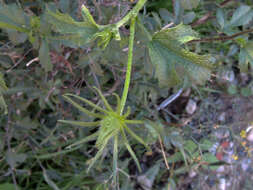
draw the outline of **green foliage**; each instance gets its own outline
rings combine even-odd
[[[20,32],[29,32],[29,26],[27,25],[27,21],[28,17],[25,15],[24,11],[15,4],[10,4],[12,5],[0,5],[0,28],[3,28],[16,30]]]
[[[48,9],[47,17],[48,21],[53,25],[54,29],[62,35],[63,36],[57,36],[56,38],[68,40],[78,45],[79,46],[83,45],[89,42],[94,39],[94,34],[99,31],[99,29],[97,25],[93,22],[94,20],[89,17],[85,16],[85,14],[84,14],[82,22],[78,22],[74,20],[71,16],[58,12],[54,13],[49,10]]]
[[[180,0],[181,6],[185,9],[189,9],[190,10],[197,7],[200,1],[201,0]]]
[[[202,84],[210,78],[211,70],[213,66],[210,55],[198,55],[187,50],[180,45],[187,43],[187,42],[197,38],[197,34],[189,27],[181,24],[175,27],[162,30],[158,32],[153,35],[152,40],[149,44],[149,52],[151,60],[156,69],[156,76],[158,79],[161,87],[170,87],[184,83],[186,81],[190,84]]]
[[[248,72],[249,66],[252,68],[253,64],[253,43],[251,42],[246,43],[240,50],[239,57],[239,67],[242,72]]]
[[[3,190],[16,190],[16,186],[13,184],[7,183],[3,183],[5,184],[0,184],[0,189]]]
[[[43,39],[39,50],[39,57],[40,63],[45,70],[46,72],[51,71],[52,71],[52,67],[53,67],[51,63],[50,56],[49,51],[50,53],[48,43],[45,38],[44,41]]]
[[[222,2],[191,0],[170,1],[164,0],[139,0],[136,4],[129,1],[116,1],[108,4],[109,1],[88,1],[83,5],[76,1],[67,0],[49,1],[16,1],[19,3],[0,3],[0,116],[0,189],[61,189],[65,190],[80,189],[134,189],[138,186],[151,189],[161,189],[176,188],[183,174],[193,169],[201,174],[202,169],[216,169],[220,164],[211,149],[214,141],[209,138],[215,130],[205,124],[197,113],[190,118],[192,122],[180,124],[187,115],[182,107],[180,112],[174,110],[174,105],[158,110],[160,103],[179,87],[184,90],[188,87],[195,87],[191,96],[198,96],[198,106],[206,102],[205,96],[226,90],[229,95],[250,97],[252,93],[252,81],[248,80],[240,87],[240,80],[220,84],[222,90],[213,90],[216,82],[220,79],[215,78],[224,65],[231,70],[238,67],[236,78],[243,72],[251,79],[253,58],[251,29],[253,14],[251,1],[239,1],[226,5],[218,5]],[[94,86],[99,97],[93,96]],[[204,15],[210,15],[206,21]],[[166,162],[169,166],[169,171],[165,166]],[[209,85],[202,88],[198,85]],[[135,20],[138,24],[135,30]],[[142,168],[144,173],[138,173]]]
[[[224,30],[227,31],[225,30],[229,31],[230,28],[233,27],[245,25],[249,23],[253,17],[253,11],[250,6],[242,5],[235,10],[232,16],[231,20],[224,25]]]
[[[3,76],[1,72],[0,73],[0,104],[1,112],[5,112],[3,113],[6,114],[8,113],[8,109],[4,99],[3,97],[3,93],[7,90],[8,90],[8,89],[3,78]]]
[[[92,117],[100,118],[100,120],[95,122],[81,122],[60,120],[58,121],[63,123],[77,125],[84,127],[99,126],[98,132],[92,135],[85,138],[85,139],[94,140],[91,138],[89,139],[89,137],[93,136],[97,137],[96,144],[95,144],[98,149],[97,153],[93,159],[89,161],[88,171],[102,155],[103,151],[112,139],[114,143],[114,149],[113,153],[114,161],[114,175],[116,180],[117,167],[118,149],[118,139],[120,135],[120,142],[123,142],[130,154],[133,158],[137,165],[139,170],[141,170],[139,162],[134,152],[129,144],[128,139],[125,132],[127,132],[136,140],[147,148],[148,148],[147,144],[136,134],[126,125],[129,124],[142,124],[142,121],[134,120],[128,120],[127,118],[130,114],[130,107],[125,115],[121,115],[121,102],[119,96],[115,94],[117,101],[117,107],[115,111],[114,111],[100,91],[96,89],[98,93],[103,101],[106,109],[97,106],[90,101],[82,98],[78,96],[69,94],[64,95],[65,99],[81,111]],[[74,97],[79,100],[91,106],[96,110],[102,112],[102,114],[93,113],[82,107],[74,101],[69,98]],[[83,140],[75,142],[67,147],[72,147],[84,142]]]

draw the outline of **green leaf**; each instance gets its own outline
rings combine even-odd
[[[237,86],[235,84],[231,84],[231,86],[230,84],[227,90],[227,92],[231,95],[236,95],[238,92]]]
[[[242,96],[247,97],[251,96],[252,95],[252,91],[250,87],[244,87],[242,88],[241,88],[240,92]]]
[[[219,162],[219,161],[216,157],[216,156],[211,153],[206,153],[202,156],[202,160],[208,163],[209,165],[208,166],[204,165],[203,166],[204,168],[208,168],[208,167],[212,169],[216,169],[220,166],[213,166],[209,164],[212,164]]]
[[[2,94],[6,91],[8,90],[8,89],[3,78],[3,76],[1,72],[0,73],[0,108],[1,112],[3,109],[4,114],[7,114],[8,113],[8,109]]]
[[[100,121],[96,122],[90,122],[76,121],[63,120],[59,120],[57,121],[63,123],[68,124],[75,125],[83,127],[89,127],[98,126],[100,123]]]
[[[192,30],[190,26],[186,26],[181,24],[175,27],[162,30],[154,34],[152,39],[148,45],[150,58],[152,63],[155,67],[156,71],[155,75],[158,79],[160,87],[171,87],[176,85],[181,84],[186,80],[192,84],[202,84],[210,78],[211,70],[213,66],[210,55],[199,55],[189,51],[182,47],[181,45],[189,41],[197,38],[197,33]]]
[[[200,147],[202,151],[207,151],[212,148],[212,147],[214,143],[215,142],[209,141],[211,140],[204,139],[203,142],[200,143]]]
[[[27,30],[26,21],[27,17],[22,9],[21,9],[15,4],[6,5],[0,4],[0,28],[18,30],[16,31],[25,32],[29,32],[28,28]]]
[[[0,190],[16,190],[16,186],[13,184],[7,183],[3,183],[5,184],[0,184]],[[20,188],[18,187],[17,187],[18,189]]]
[[[199,3],[199,0],[180,0],[181,5],[184,9],[189,10],[193,9],[197,7]]]
[[[182,154],[180,153],[182,152],[177,152],[167,158],[168,163],[174,163],[179,161],[183,161],[184,159]]]
[[[94,113],[83,107],[74,101],[70,98],[69,99],[69,95],[70,97],[74,97],[85,103],[86,103],[91,106],[95,109],[96,109],[102,112],[107,113],[107,111],[101,108],[95,104],[88,100],[86,100],[86,99],[76,95],[72,94],[66,94],[62,96],[66,99],[66,100],[80,111],[90,116],[101,118],[105,117],[104,116],[104,115],[96,113]]]
[[[55,190],[60,190],[57,186],[53,181],[53,180],[50,179],[49,175],[48,175],[46,170],[44,168],[43,170],[43,175],[44,179],[51,188]]]
[[[85,10],[85,13],[83,15],[83,21],[79,22],[75,21],[71,16],[67,14],[63,14],[59,12],[54,13],[48,10],[47,12],[47,16],[48,22],[52,24],[56,31],[60,33],[64,39],[72,41],[75,45],[81,46],[85,44],[90,42],[94,38],[94,34],[99,31],[98,26],[95,24],[93,19],[91,19],[91,15],[89,13],[88,15],[88,10],[83,5],[82,10]]]
[[[98,38],[98,46],[102,46],[102,48],[105,48],[111,40],[113,38],[117,39],[115,40],[121,40],[120,35],[118,27],[112,24],[113,25],[98,25],[95,21],[87,8],[83,5],[82,6],[82,13],[83,21],[79,22],[74,20],[72,17],[67,14],[63,14],[59,12],[54,13],[49,10],[47,12],[47,17],[49,22],[53,25],[55,29],[61,35],[55,36],[55,39],[62,40],[66,40],[71,42],[78,46],[81,46],[91,42],[92,41]]]
[[[19,163],[23,163],[26,160],[27,156],[26,154],[17,154],[17,153],[12,151],[8,151],[6,154],[6,160],[8,164],[9,164],[12,169],[16,167]]]
[[[46,72],[51,71],[52,71],[53,67],[53,64],[52,66],[50,57],[49,52],[50,54],[49,49],[48,42],[44,39],[41,44],[39,51],[39,58],[41,66],[45,69]]]
[[[248,42],[244,47],[240,49],[239,58],[239,67],[242,72],[247,72],[248,70],[248,65],[250,64],[251,67],[253,67],[253,42]]]
[[[249,23],[253,17],[253,12],[250,6],[242,5],[238,7],[233,14],[232,18],[231,18],[230,22],[228,22],[225,26],[225,28],[233,27],[238,26],[245,25]]]
[[[114,183],[117,183],[117,177],[118,165],[117,161],[118,163],[118,135],[115,135],[114,139],[113,152],[113,177]]]
[[[225,19],[225,14],[223,10],[224,9],[219,9],[221,8],[217,9],[216,16],[217,21],[221,28],[223,29],[225,24],[226,18]]]
[[[195,153],[198,147],[196,144],[197,143],[195,143],[191,140],[187,140],[185,143],[184,148],[187,152],[188,150],[188,153],[192,155],[194,153]]]
[[[150,181],[152,185],[155,180],[156,176],[157,176],[160,169],[160,164],[155,164],[154,166],[149,169],[148,170],[144,175],[150,180]]]

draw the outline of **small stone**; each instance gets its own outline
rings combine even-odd
[[[242,170],[245,171],[249,168],[251,164],[251,160],[249,159],[244,159],[243,161],[242,159],[241,166]]]
[[[225,167],[224,166],[220,166],[216,171],[219,173],[221,173],[225,172]]]
[[[223,178],[222,177],[219,181],[219,189],[221,190],[225,190],[226,188],[226,180]]]
[[[195,101],[191,99],[190,99],[187,104],[186,108],[186,112],[191,115],[196,111],[197,105],[196,101]]]
[[[235,75],[233,71],[232,70],[230,71],[224,71],[222,74],[222,79],[225,81],[232,83],[234,81],[235,77]]]
[[[246,139],[251,142],[253,142],[253,130],[250,130],[247,135],[247,138]]]
[[[190,170],[189,175],[190,178],[194,178],[197,174],[194,170]]]
[[[191,88],[187,88],[181,95],[181,97],[189,97],[191,93]]]
[[[150,180],[144,175],[140,175],[142,176],[138,176],[137,179],[138,182],[144,190],[151,190],[152,186],[152,184],[151,180]]]
[[[250,79],[249,75],[245,73],[241,72],[240,75],[241,83],[242,85],[246,85]]]
[[[224,112],[223,112],[219,115],[218,120],[218,121],[223,122],[225,122],[226,117],[226,113]]]

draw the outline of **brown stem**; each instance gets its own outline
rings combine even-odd
[[[223,36],[211,38],[207,38],[192,40],[187,43],[203,42],[207,42],[220,41],[224,41],[231,40],[239,36],[253,32],[253,28],[251,29],[250,29],[240,32],[237,33],[229,36]]]
[[[200,25],[204,23],[208,20],[216,17],[212,16],[212,15],[214,12],[215,11],[210,11],[207,13],[202,17],[190,25],[193,27],[199,26]],[[219,7],[223,7],[229,3],[230,2],[234,0],[227,0],[223,1],[222,3],[220,3]]]

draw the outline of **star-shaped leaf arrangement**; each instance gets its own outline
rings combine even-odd
[[[59,122],[84,127],[99,127],[97,131],[93,134],[67,147],[68,148],[72,148],[81,144],[88,141],[96,139],[96,146],[98,150],[94,158],[90,161],[88,171],[101,156],[104,150],[110,141],[112,141],[114,145],[113,156],[113,171],[116,176],[117,166],[118,150],[119,140],[121,140],[134,160],[139,170],[141,170],[139,162],[134,152],[129,144],[128,139],[126,132],[136,140],[143,145],[149,150],[148,145],[136,134],[128,127],[128,124],[142,124],[143,122],[139,120],[130,120],[126,118],[130,115],[130,108],[128,108],[127,112],[123,115],[120,114],[121,109],[120,102],[121,102],[119,96],[116,94],[114,94],[117,100],[117,106],[115,110],[111,107],[101,92],[101,91],[95,88],[102,100],[106,109],[98,106],[92,102],[79,96],[71,94],[65,94],[63,97],[70,103],[80,111],[99,120],[94,122],[73,121],[63,120],[59,120]],[[90,111],[72,99],[74,98],[77,100],[90,106],[96,110],[101,113],[95,113]]]
[[[192,30],[190,26],[181,24],[175,27],[164,29],[154,34],[148,46],[150,58],[153,65],[155,66],[156,72],[155,74],[158,79],[160,87],[172,87],[176,85],[180,84],[186,81],[190,84],[202,84],[209,79],[213,65],[211,61],[211,56],[207,55],[199,55],[189,51],[181,46],[187,42],[197,38],[197,33]]]

